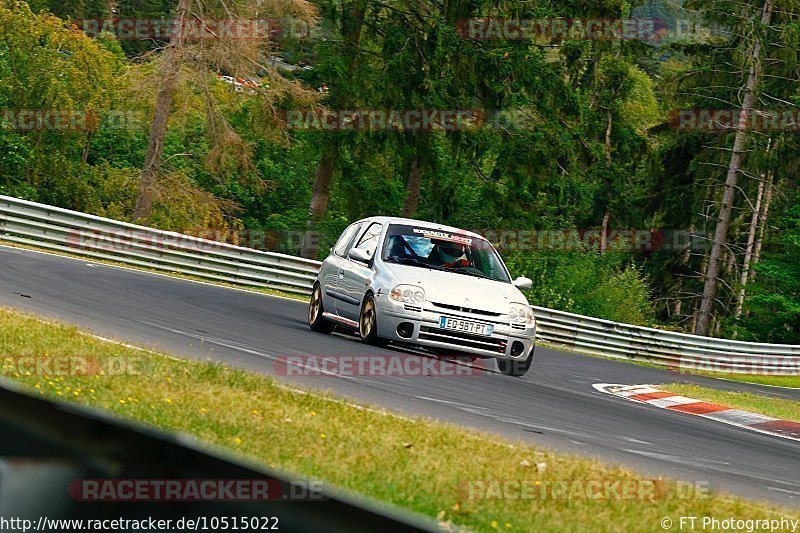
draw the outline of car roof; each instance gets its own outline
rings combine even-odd
[[[413,219],[400,217],[382,216],[375,216],[356,221],[359,223],[366,222],[377,222],[383,224],[395,224],[412,225],[420,227],[442,231],[446,231],[483,239],[484,237],[474,232],[455,227],[432,222]]]

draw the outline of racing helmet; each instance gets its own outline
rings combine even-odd
[[[444,262],[453,262],[461,258],[464,253],[463,245],[451,242],[442,242],[438,248],[438,252],[441,258]]]

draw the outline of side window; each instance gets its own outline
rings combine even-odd
[[[360,224],[353,224],[344,230],[334,248],[334,254],[344,258],[351,242],[361,226]]]
[[[371,257],[373,256],[378,244],[379,237],[382,229],[381,223],[372,223],[367,229],[364,234],[358,242],[356,248],[364,250]]]

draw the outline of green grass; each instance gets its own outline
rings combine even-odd
[[[423,418],[400,416],[378,409],[360,407],[325,393],[295,391],[269,378],[216,364],[178,359],[165,354],[136,350],[90,337],[72,326],[53,323],[0,307],[0,357],[4,375],[26,384],[33,393],[98,408],[160,428],[189,433],[212,445],[224,447],[260,463],[310,477],[434,518],[440,522],[466,526],[474,531],[659,531],[662,516],[734,516],[741,519],[800,518],[798,512],[722,494],[680,491],[673,481],[657,479],[653,498],[610,498],[594,500],[584,498],[472,499],[462,490],[467,480],[524,480],[539,487],[548,483],[623,480],[652,485],[653,481],[632,471],[587,458],[576,457]],[[78,358],[85,364],[69,364],[60,376],[26,371],[24,356],[44,361]],[[118,372],[80,374],[75,368],[114,369]]]
[[[783,376],[761,375],[733,374],[706,372],[696,374],[708,377],[723,379],[741,382],[767,385],[780,387],[795,388],[800,388],[800,375],[796,376]]]
[[[750,411],[773,417],[800,422],[800,401],[770,397],[746,392],[737,392],[723,391],[691,384],[671,383],[657,386],[662,389],[692,398],[733,408]]]

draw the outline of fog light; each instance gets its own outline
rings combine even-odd
[[[405,338],[411,338],[413,334],[414,328],[413,324],[409,322],[401,322],[397,327],[397,333],[400,337]]]
[[[510,354],[513,357],[517,357],[521,355],[523,353],[524,349],[524,345],[522,342],[518,341],[514,341],[512,344]]]

